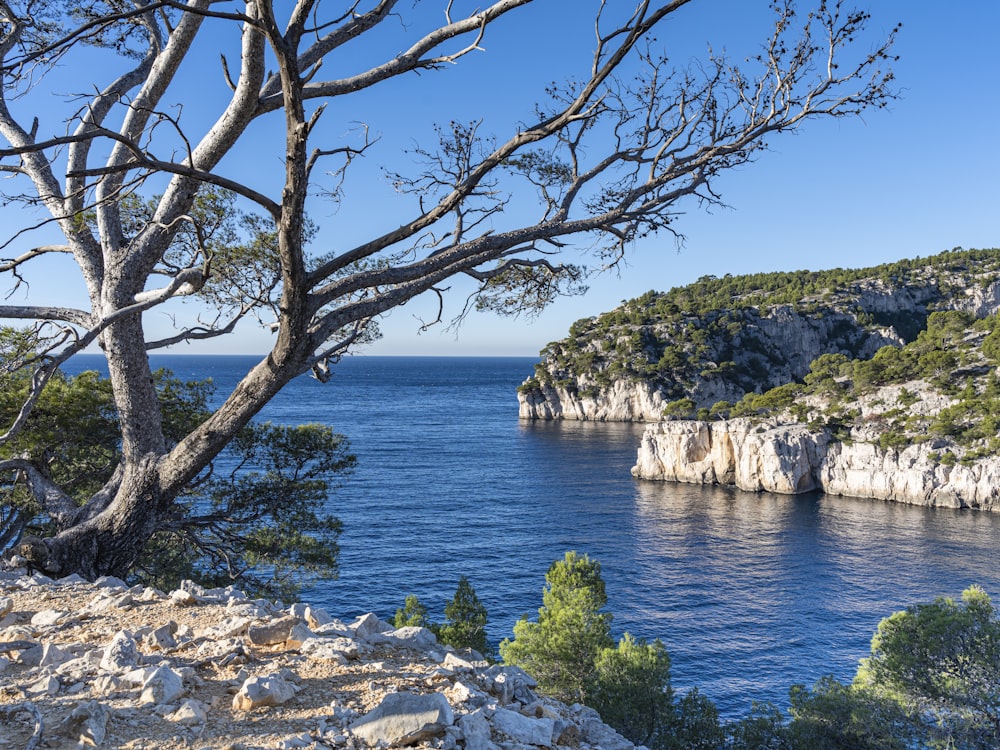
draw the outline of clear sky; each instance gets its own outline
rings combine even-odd
[[[873,45],[901,21],[895,68],[900,97],[888,110],[867,113],[864,118],[809,122],[796,134],[776,137],[758,161],[724,177],[716,185],[731,208],[704,212],[694,203],[681,206],[685,213],[676,226],[686,237],[680,247],[670,235],[645,239],[632,248],[627,267],[591,281],[586,296],[559,300],[537,318],[513,320],[474,312],[456,332],[436,328],[420,334],[420,318],[433,318],[436,302],[416,300],[382,321],[383,338],[363,351],[372,354],[471,355],[535,355],[547,342],[564,336],[573,320],[603,312],[650,289],[667,289],[712,274],[865,266],[962,247],[1000,247],[1000,130],[1000,59],[995,48],[1000,25],[1000,1],[972,0],[944,3],[917,0],[857,0],[873,14],[868,36]],[[356,120],[370,123],[382,139],[366,160],[398,167],[434,121],[483,119],[483,127],[503,139],[515,123],[527,120],[545,82],[587,69],[593,36],[590,0],[545,0],[497,26],[483,43],[485,51],[464,59],[452,70],[399,81],[352,104],[356,110],[328,117],[333,128]],[[741,59],[765,39],[771,19],[765,0],[698,0],[680,11],[657,38],[680,68],[711,47]],[[375,169],[371,178],[346,185],[345,201],[337,210],[319,204],[311,213],[320,226],[320,242],[347,246],[408,212],[408,207]],[[253,176],[276,165],[282,151],[265,145],[281,132],[266,125],[254,132],[254,145],[223,165],[233,177]],[[180,352],[263,352],[269,347],[266,334],[246,325],[225,343],[181,347]],[[207,51],[188,72],[189,96],[211,97],[212,85],[222,86],[216,52]],[[62,271],[43,279],[50,299],[62,302],[80,291]],[[447,313],[461,305],[461,284],[456,284]],[[2,217],[9,228],[12,217],[8,210]],[[9,303],[26,302],[18,293]]]

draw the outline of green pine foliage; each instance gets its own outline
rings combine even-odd
[[[882,620],[872,641],[871,654],[859,667],[854,685],[876,696],[895,702],[906,711],[912,728],[928,747],[984,749],[1000,747],[1000,621],[988,595],[977,586],[964,590],[960,601],[942,597],[933,602],[912,606]]]
[[[658,640],[649,643],[642,639],[636,639],[626,633],[617,646],[604,648],[597,656],[592,685],[588,692],[590,705],[599,711],[604,721],[633,741],[651,748],[660,747],[669,735],[674,724],[673,692],[670,686],[670,658],[662,642]]]
[[[928,326],[928,315],[970,287],[983,286],[1000,279],[1000,249],[970,250],[957,249],[936,255],[856,270],[803,271],[702,278],[692,284],[665,292],[650,291],[606,313],[574,322],[566,338],[548,344],[541,352],[544,360],[536,366],[535,376],[520,389],[529,393],[557,383],[571,392],[593,397],[618,380],[646,381],[660,391],[666,401],[678,402],[690,397],[693,384],[705,380],[719,381],[732,394],[753,393],[774,385],[771,373],[789,365],[788,354],[760,333],[759,321],[771,312],[785,308],[811,320],[832,319],[832,333],[827,345],[828,356],[854,360],[873,335],[890,328],[906,342],[914,342]],[[924,311],[888,312],[860,307],[861,288],[888,295],[907,287],[927,299]],[[931,377],[943,377],[953,363],[947,356],[924,355],[922,365]],[[891,376],[881,370],[891,362],[884,361],[858,373],[860,378]],[[989,341],[983,353],[1000,360],[1000,333]]]
[[[131,581],[169,590],[188,578],[207,586],[237,585],[251,594],[290,601],[316,577],[336,577],[340,521],[324,510],[337,479],[351,470],[355,462],[345,438],[323,425],[282,426],[256,422],[243,430],[227,451],[231,471],[209,470],[193,482],[152,538],[132,574]],[[94,494],[113,474],[118,464],[119,438],[117,415],[108,380],[93,371],[70,376],[57,370],[39,398],[23,432],[0,448],[0,458],[20,457],[32,461],[81,503]],[[165,437],[177,442],[207,416],[212,381],[181,381],[162,369],[154,374],[161,401]],[[0,551],[26,536],[44,537],[55,533],[57,522],[39,509],[17,474],[0,483]],[[26,396],[30,369],[18,364],[31,356],[31,336],[11,329],[0,330],[0,360],[12,365],[0,371],[0,422],[11,425]]]
[[[439,643],[458,649],[473,649],[489,661],[493,660],[493,648],[489,641],[487,632],[488,612],[478,597],[474,588],[466,575],[461,575],[455,593],[444,609],[445,622],[440,624],[434,622],[429,619],[427,608],[420,601],[416,595],[411,594],[406,596],[404,606],[396,611],[393,624],[396,628],[410,626],[426,627],[434,633]]]
[[[488,658],[492,658],[492,647],[489,643],[486,628],[488,617],[487,609],[480,601],[472,585],[466,576],[462,575],[453,597],[444,608],[445,622],[437,628],[437,637],[441,643],[458,648],[471,648]]]
[[[429,627],[430,623],[427,618],[428,610],[420,601],[416,595],[411,594],[406,596],[403,608],[397,609],[392,623],[395,628],[410,627]]]
[[[520,666],[538,681],[540,690],[566,703],[585,702],[595,677],[597,659],[604,649],[614,647],[610,627],[612,615],[603,611],[607,601],[599,562],[577,552],[567,552],[562,560],[554,562],[548,570],[537,621],[529,621],[525,615],[514,624],[514,640],[504,640],[500,645],[500,655],[505,663]]]

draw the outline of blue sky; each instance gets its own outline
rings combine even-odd
[[[895,49],[901,58],[895,66],[901,97],[889,110],[869,113],[862,118],[811,122],[796,134],[774,139],[771,152],[719,182],[729,209],[713,209],[709,215],[690,204],[678,225],[687,238],[679,249],[670,236],[647,239],[634,248],[627,268],[592,282],[587,296],[559,300],[535,320],[511,321],[483,315],[470,317],[457,334],[437,331],[416,335],[407,309],[397,311],[372,353],[534,354],[549,341],[565,336],[571,322],[609,309],[648,290],[684,285],[702,276],[786,270],[868,266],[902,258],[931,255],[954,247],[996,247],[1000,245],[1000,61],[995,48],[1000,26],[1000,4],[992,0],[965,0],[946,4],[909,0],[879,0],[859,4],[872,10],[871,39],[881,37],[897,22],[904,23]],[[737,1],[686,7],[677,32],[692,53],[701,53],[709,41],[716,50],[758,43],[760,24],[769,18],[764,2]],[[670,49],[674,41],[668,28],[659,39]]]
[[[648,238],[633,247],[626,267],[592,281],[587,296],[559,300],[537,318],[512,320],[474,312],[456,332],[436,328],[420,334],[420,319],[434,316],[436,302],[416,300],[382,321],[383,339],[364,350],[371,354],[472,355],[535,355],[546,342],[563,337],[573,320],[603,312],[650,289],[667,289],[709,274],[867,266],[907,257],[926,256],[954,247],[1000,246],[1000,152],[997,135],[1000,121],[1000,60],[995,51],[1000,25],[1000,4],[994,0],[965,0],[946,4],[907,0],[872,0],[857,3],[873,12],[868,37],[873,43],[902,21],[895,68],[901,97],[887,110],[868,113],[862,118],[810,122],[798,133],[776,138],[758,161],[724,177],[716,185],[731,208],[705,212],[692,202],[676,226],[687,238],[680,247],[671,236]],[[360,121],[368,122],[383,139],[369,158],[368,176],[346,184],[347,194],[339,209],[317,204],[311,213],[320,226],[320,241],[334,248],[362,239],[374,228],[408,214],[409,206],[381,177],[378,165],[399,166],[411,158],[405,150],[426,139],[434,121],[483,119],[483,128],[503,137],[516,122],[527,120],[545,82],[587,69],[592,38],[591,2],[541,2],[499,25],[484,42],[485,51],[464,59],[447,72],[403,80],[351,103],[352,110],[324,115],[334,136]],[[713,47],[740,59],[764,40],[771,18],[764,0],[698,0],[680,11],[658,38],[679,67]],[[281,151],[266,144],[281,134],[274,121],[256,129],[250,147],[222,164],[230,175],[254,180],[276,169]],[[185,117],[197,118],[198,104],[210,103],[214,86],[221,87],[216,50],[206,50],[202,59],[193,57],[187,80]],[[248,325],[223,345],[182,347],[181,352],[262,352],[268,348],[267,336]],[[45,298],[62,302],[81,291],[66,269],[44,278]],[[446,315],[461,306],[462,284],[456,284]],[[166,322],[159,312],[149,327]]]

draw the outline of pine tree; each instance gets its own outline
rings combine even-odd
[[[486,627],[488,616],[486,608],[480,601],[473,587],[464,574],[460,579],[454,596],[444,609],[446,622],[437,628],[438,642],[458,648],[470,648],[489,658],[492,654],[492,648],[487,639]]]
[[[596,662],[603,649],[614,647],[610,632],[612,615],[601,611],[607,601],[599,562],[571,551],[566,553],[564,559],[553,563],[546,575],[546,586],[543,592],[543,606],[539,609],[538,622],[532,622],[523,617],[514,625],[514,640],[505,640],[500,646],[500,653],[505,663],[520,666],[537,680],[542,691],[566,703],[585,702],[594,676]]]

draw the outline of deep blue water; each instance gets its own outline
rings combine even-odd
[[[811,683],[826,673],[849,681],[880,619],[905,605],[959,593],[973,582],[1000,596],[1000,516],[923,508],[813,494],[793,497],[633,480],[631,474],[642,425],[519,422],[515,387],[532,372],[534,358],[424,358],[358,357],[342,361],[328,385],[301,377],[270,404],[261,417],[278,422],[322,421],[349,436],[359,466],[331,496],[331,506],[343,522],[339,578],[308,589],[302,598],[346,619],[369,610],[389,619],[408,593],[415,593],[439,620],[461,574],[467,575],[490,613],[490,637],[501,641],[521,614],[536,615],[547,566],[570,548],[601,560],[616,632],[663,640],[671,654],[674,686],[682,690],[696,686],[716,702],[725,717],[745,713],[753,699],[784,703],[792,683]],[[161,356],[153,360],[183,378],[213,377],[222,394],[256,359],[244,357]],[[78,366],[94,366],[98,360],[81,357]]]

